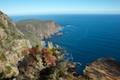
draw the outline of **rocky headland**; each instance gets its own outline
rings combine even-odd
[[[62,27],[53,21],[52,20],[44,21],[32,19],[27,19],[29,20],[23,20],[16,22],[16,25],[18,29],[22,32],[23,32],[23,33],[27,39],[28,39],[32,42],[36,42],[37,40],[38,39],[39,39],[38,42],[41,40],[49,38],[53,35],[58,34],[59,34],[59,32]]]

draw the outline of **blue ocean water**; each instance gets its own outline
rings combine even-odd
[[[10,17],[15,21],[18,21],[24,19],[32,19],[49,20],[53,20],[65,28],[62,30],[63,34],[62,36],[54,36],[51,38],[49,40],[56,44],[60,45],[61,46],[66,49],[68,53],[69,53],[73,56],[73,60],[76,62],[79,62],[83,65],[79,65],[77,69],[78,72],[82,73],[83,69],[84,69],[85,65],[90,63],[98,58],[105,57],[112,57],[120,61],[120,15],[37,15],[33,16],[14,16]]]

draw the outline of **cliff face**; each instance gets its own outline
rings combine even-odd
[[[73,78],[78,78],[72,74],[73,70],[72,72],[68,72],[68,71],[70,67],[68,69],[68,61],[67,63],[64,59],[63,53],[64,53],[63,49],[59,48],[59,46],[53,46],[52,43],[48,43],[48,47],[41,48],[38,43],[36,46],[32,47],[30,42],[22,32],[21,32],[17,29],[15,24],[11,22],[11,20],[6,15],[1,12],[0,13],[0,80],[38,80],[61,80],[59,79],[66,80],[79,80]],[[46,27],[49,32],[48,33],[52,34],[55,29],[55,33],[56,31],[55,23],[51,22],[46,23],[47,22],[43,23],[40,24],[46,26],[42,30],[40,29],[42,31],[46,30]],[[32,26],[32,29],[29,25],[28,28],[30,30],[24,29],[25,30],[34,34],[37,35],[31,31],[35,28]],[[50,25],[52,26],[54,30],[53,30],[49,27]],[[30,33],[29,40],[31,37],[33,38],[31,34]],[[39,30],[36,28],[34,29],[38,30],[39,33]],[[51,29],[49,31],[48,29]],[[36,41],[35,42],[36,44]]]
[[[39,40],[50,37],[50,36],[55,34],[56,33],[60,30],[60,26],[54,22],[52,21],[47,21],[33,20],[24,20],[20,21],[16,23],[18,28],[24,33],[27,39],[31,40],[31,42],[37,42],[35,41],[39,42]],[[40,39],[37,41],[37,38],[35,36],[36,36]],[[33,36],[32,38],[28,36]]]
[[[0,26],[8,27],[9,26],[13,26],[15,24],[11,22],[10,21],[7,15],[6,15],[0,11]]]
[[[8,18],[9,17],[1,12],[0,13],[0,72],[2,75],[3,76],[6,78],[8,78],[12,76],[16,76],[20,73],[19,72],[17,68],[17,65],[18,61],[22,59],[24,55],[23,53],[22,55],[22,51],[26,48],[31,48],[31,44],[30,44],[29,40],[24,39],[23,35],[24,36],[16,27],[15,24],[11,22],[12,21]]]
[[[65,63],[63,59],[63,50],[61,50],[57,47],[59,46],[53,47],[52,43],[51,42],[47,48],[46,47],[41,49],[42,48],[38,46],[40,45],[36,45],[36,47],[31,47],[31,44],[29,40],[27,39],[26,38],[24,34],[17,29],[15,24],[12,22],[11,21],[6,15],[1,12],[0,13],[0,80],[14,80],[12,79],[19,80],[59,80],[59,75],[61,75],[61,71],[64,70],[61,66],[62,69],[59,68],[61,64],[62,67],[64,65],[60,63]],[[47,29],[47,31],[50,27],[47,25],[52,25],[54,29],[55,27],[54,23],[50,22],[50,23],[45,24],[42,25],[46,25]],[[51,32],[55,30],[53,30],[51,29],[49,33],[53,33]],[[74,76],[71,73],[72,77]],[[32,38],[34,37],[30,36],[28,37],[32,37]],[[65,70],[66,72],[68,71],[66,70]],[[65,75],[61,76],[64,77],[64,76]],[[48,73],[50,74],[45,74]],[[66,63],[65,65],[67,65]],[[32,31],[31,32],[32,34]],[[64,71],[63,72],[64,74]]]
[[[84,74],[91,80],[120,80],[120,64],[114,60],[112,59],[106,59],[100,58],[102,59],[99,59],[87,66],[86,67],[84,71]]]

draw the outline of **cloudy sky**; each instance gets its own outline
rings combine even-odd
[[[0,10],[6,13],[6,14],[13,15],[27,15],[44,14],[120,14],[120,0],[0,0]]]

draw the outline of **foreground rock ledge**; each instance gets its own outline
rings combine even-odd
[[[120,80],[120,64],[113,59],[108,59],[102,58],[100,59],[99,59],[90,64],[91,65],[86,66],[85,70],[84,71],[85,77],[86,75],[88,79],[93,80]]]

